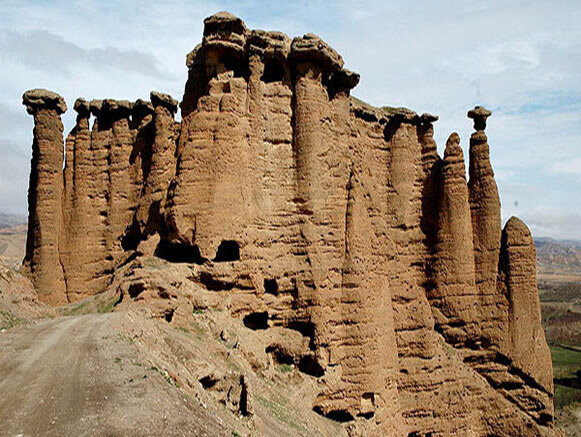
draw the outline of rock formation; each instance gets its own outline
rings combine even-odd
[[[26,253],[23,263],[23,271],[33,282],[41,299],[49,303],[57,304],[66,302],[66,285],[64,277],[60,243],[61,237],[63,177],[62,169],[63,163],[63,125],[60,117],[67,109],[64,99],[57,94],[42,89],[34,89],[23,94],[23,101],[28,113],[34,116],[34,136],[28,199],[29,205],[29,222]]]
[[[66,164],[62,169],[63,144],[60,114],[67,109],[61,96],[37,89],[24,94],[24,103],[35,118],[28,241],[24,270],[38,289],[42,300],[56,304],[98,294],[112,286],[117,271],[145,254],[191,266],[189,279],[218,295],[230,312],[252,330],[283,330],[303,339],[291,347],[279,340],[266,349],[274,358],[296,364],[300,370],[316,379],[321,389],[311,405],[316,412],[345,424],[351,435],[425,435],[522,436],[552,435],[552,366],[541,325],[532,239],[525,225],[513,217],[501,233],[500,204],[484,128],[490,112],[478,106],[468,113],[476,130],[470,140],[469,181],[458,134],[452,134],[440,159],[433,136],[433,124],[439,117],[402,108],[374,108],[350,96],[360,76],[344,68],[341,56],[313,33],[292,40],[282,33],[247,29],[242,20],[225,12],[206,18],[203,40],[187,57],[188,77],[181,107],[181,123],[174,120],[179,103],[167,94],[151,92],[150,101],[76,100],[77,123],[66,140]],[[119,289],[124,299],[137,299],[147,284],[133,270]],[[173,318],[174,308],[165,308],[165,318]],[[89,131],[90,113],[95,119]]]

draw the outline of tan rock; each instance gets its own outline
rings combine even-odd
[[[501,246],[499,200],[484,129],[489,112],[480,106],[469,112],[477,131],[471,136],[468,184],[459,136],[451,135],[441,160],[434,139],[435,114],[419,114],[407,108],[373,107],[349,95],[360,76],[343,68],[342,56],[313,33],[292,40],[281,32],[249,31],[240,19],[225,12],[206,18],[203,41],[187,57],[188,76],[181,105],[181,123],[174,122],[179,103],[167,94],[151,92],[150,101],[77,101],[78,123],[67,138],[66,165],[62,179],[62,132],[59,116],[66,106],[57,95],[35,90],[24,100],[36,121],[30,204],[31,217],[25,271],[48,302],[57,303],[107,291],[120,297],[118,309],[140,309],[165,323],[185,323],[191,315],[214,309],[224,317],[214,326],[215,336],[247,361],[244,372],[199,375],[205,389],[234,413],[257,417],[251,401],[254,373],[273,373],[273,362],[288,364],[313,391],[308,408],[343,424],[348,435],[472,435],[553,435],[550,357],[541,328],[532,241],[524,225],[512,220],[506,225]],[[229,336],[234,323],[249,335]],[[89,111],[96,117],[89,135]],[[185,381],[177,371],[174,380]]]
[[[530,376],[548,392],[552,392],[553,386],[551,358],[541,323],[540,305],[536,279],[535,246],[529,229],[522,221],[515,217],[511,217],[504,227],[502,241],[501,270],[503,274],[509,303],[508,329],[510,345],[510,350],[509,354],[517,366]]]
[[[29,209],[28,231],[26,253],[23,263],[22,271],[34,283],[41,301],[52,304],[67,303],[65,283],[59,243],[63,213],[62,208],[63,178],[63,126],[60,116],[67,109],[64,99],[59,95],[46,90],[34,89],[24,93],[23,101],[28,113],[34,116],[34,135],[30,182],[28,195]]]
[[[468,186],[474,238],[474,250],[476,281],[478,292],[479,307],[481,312],[480,321],[483,333],[487,340],[497,345],[502,343],[502,327],[506,325],[506,299],[496,291],[496,283],[500,244],[501,224],[499,195],[490,161],[489,148],[484,130],[486,119],[492,113],[483,107],[477,106],[467,114],[474,119],[474,126],[477,131],[470,136],[470,158]]]

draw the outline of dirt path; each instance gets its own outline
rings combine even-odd
[[[209,415],[173,386],[154,368],[140,357],[135,347],[114,329],[114,321],[123,314],[96,314],[70,318],[61,318],[40,323],[33,326],[11,330],[0,334],[0,435],[13,437],[86,435],[113,436],[167,435],[210,436],[230,435],[218,429]]]

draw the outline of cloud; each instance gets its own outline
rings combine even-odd
[[[556,174],[561,175],[570,175],[575,176],[581,178],[581,158],[575,158],[573,159],[554,162],[550,167],[550,170]]]
[[[63,37],[44,30],[35,30],[23,33],[14,31],[4,31],[0,33],[0,55],[2,59],[15,61],[33,69],[37,69],[49,74],[62,74],[68,77],[72,76],[72,66],[83,65],[93,68],[106,69],[115,69],[125,73],[132,73],[157,78],[166,77],[167,73],[160,69],[156,60],[151,54],[134,50],[122,50],[112,47],[85,49],[70,41],[66,41]]]
[[[581,223],[581,213],[574,211],[566,210],[559,208],[537,208],[520,213],[519,217],[525,221],[531,230],[534,237],[552,237],[558,239],[570,239],[581,240],[581,229],[578,224]],[[508,216],[504,218],[505,222],[509,217]]]

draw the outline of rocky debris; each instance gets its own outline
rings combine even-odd
[[[23,269],[38,289],[41,300],[55,304],[108,291],[120,297],[116,308],[146,309],[172,327],[198,311],[218,310],[237,320],[253,341],[231,338],[222,326],[215,335],[245,356],[253,372],[268,372],[272,364],[287,365],[317,386],[308,403],[318,413],[343,424],[350,435],[552,435],[551,361],[541,327],[531,234],[513,219],[500,234],[500,205],[484,127],[490,112],[480,106],[469,112],[476,129],[470,140],[469,181],[458,134],[451,134],[441,159],[432,133],[437,116],[394,107],[375,108],[348,95],[360,76],[343,68],[342,56],[312,33],[292,40],[280,32],[250,31],[239,18],[221,12],[205,20],[204,39],[187,57],[188,77],[181,105],[182,122],[176,123],[177,102],[170,96],[152,91],[150,101],[79,100],[77,124],[66,139],[66,166],[62,173],[62,103],[54,94],[33,92],[23,100],[35,117],[28,247]],[[247,372],[210,378],[233,411],[242,412]],[[89,133],[89,111],[95,118]]]

